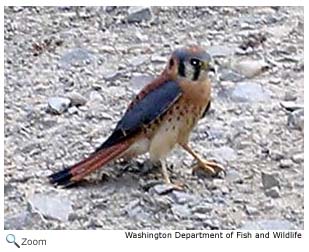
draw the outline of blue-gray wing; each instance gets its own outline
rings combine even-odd
[[[142,127],[148,125],[152,122],[157,118],[162,115],[181,97],[182,91],[180,87],[176,81],[168,81],[156,86],[156,88],[143,95],[141,99],[135,100],[125,113],[122,118],[117,125],[112,134],[98,149],[98,150],[109,147],[139,132]]]

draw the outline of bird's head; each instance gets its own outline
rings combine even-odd
[[[191,46],[184,48],[176,49],[172,54],[168,62],[167,67],[167,71],[172,77],[176,79],[180,78],[185,79],[192,81],[201,81],[207,79],[209,71],[215,71],[214,67],[211,64],[211,57],[206,51],[201,48],[197,46]]]

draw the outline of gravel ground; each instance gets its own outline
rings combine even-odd
[[[226,7],[180,8],[158,7],[149,8],[105,7],[98,8],[68,7],[31,8],[27,7],[5,7],[4,32],[5,53],[5,186],[5,229],[257,229],[303,229],[304,225],[304,121],[303,92],[304,62],[303,58],[304,40],[303,7]],[[171,178],[186,183],[186,190],[182,192],[172,191],[164,185],[158,171],[150,166],[146,156],[127,162],[118,162],[110,165],[92,175],[79,186],[69,189],[54,188],[46,181],[46,176],[87,156],[107,137],[134,95],[146,83],[161,72],[171,51],[178,47],[190,44],[200,44],[213,56],[217,69],[217,75],[213,79],[213,103],[209,113],[199,124],[192,134],[191,141],[193,147],[207,158],[216,160],[226,166],[227,174],[212,179],[202,174],[191,174],[192,158],[178,148],[169,155]]]

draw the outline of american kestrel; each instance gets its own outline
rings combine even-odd
[[[107,164],[115,159],[133,157],[149,152],[150,160],[155,163],[161,162],[161,167],[164,180],[167,183],[171,183],[166,166],[166,158],[168,154],[177,144],[193,156],[197,161],[197,165],[194,169],[199,168],[203,169],[212,174],[216,174],[225,169],[217,163],[203,159],[190,148],[188,144],[189,135],[199,119],[203,117],[209,108],[210,104],[211,85],[208,76],[209,71],[214,70],[210,63],[211,59],[210,55],[198,46],[191,46],[186,48],[176,49],[172,54],[168,61],[167,65],[160,76],[144,87],[130,104],[123,116],[108,139],[93,153],[87,158],[70,167],[64,169],[49,176],[51,183],[63,186],[69,186],[82,180],[85,176]]]

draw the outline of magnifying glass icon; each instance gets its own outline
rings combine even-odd
[[[15,235],[11,234],[8,234],[6,237],[7,242],[9,243],[13,243],[19,248],[20,248],[19,244],[16,243],[15,239]]]

